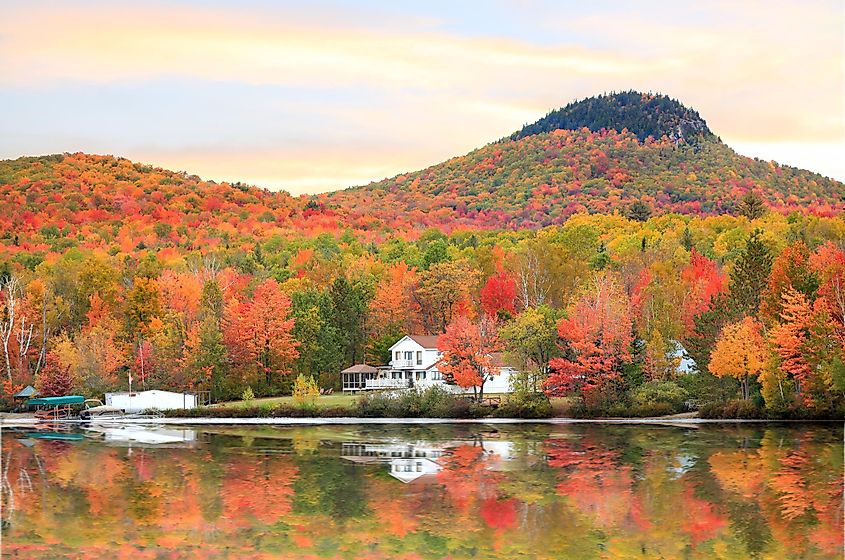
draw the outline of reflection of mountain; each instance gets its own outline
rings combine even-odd
[[[506,441],[483,442],[479,441],[469,442],[449,441],[436,444],[432,443],[375,443],[377,444],[344,442],[341,447],[341,458],[359,464],[385,464],[389,466],[389,474],[406,484],[430,475],[435,475],[443,468],[440,459],[451,452],[451,449],[468,444],[480,447],[483,454],[489,457],[490,461],[488,468],[492,470],[506,470],[505,464],[513,457],[513,443]]]

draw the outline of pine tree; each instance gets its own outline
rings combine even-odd
[[[645,222],[650,218],[652,211],[650,207],[645,203],[637,199],[630,207],[628,211],[628,217],[632,220],[640,222]]]
[[[770,250],[760,238],[761,230],[757,229],[751,235],[747,241],[745,249],[736,261],[730,275],[730,294],[729,309],[734,316],[757,316],[761,296],[767,285],[772,266],[772,256]]]
[[[692,235],[688,227],[686,227],[682,235],[681,242],[682,246],[688,251],[691,251],[694,246]]]
[[[759,218],[765,215],[767,211],[765,204],[761,197],[752,191],[748,191],[740,200],[737,206],[737,213],[740,215],[752,220]]]

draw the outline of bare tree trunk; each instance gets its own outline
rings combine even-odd
[[[33,334],[34,323],[30,323],[28,330],[26,328],[26,317],[21,317],[20,328],[16,336],[18,344],[18,371],[24,371],[24,362],[30,348]],[[29,365],[27,362],[26,366],[26,370],[29,371]]]
[[[19,284],[16,278],[12,277],[6,282],[5,289],[6,293],[5,298],[6,318],[0,322],[0,343],[2,341],[8,382],[12,381],[10,356],[9,351],[9,342],[14,331],[16,316],[17,300]],[[0,295],[2,295],[3,286],[0,286]]]

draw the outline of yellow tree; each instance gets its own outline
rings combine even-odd
[[[745,316],[741,321],[727,325],[722,330],[718,337],[708,365],[709,371],[718,377],[729,376],[741,380],[743,399],[749,399],[749,378],[759,376],[764,370],[767,359],[765,342],[761,334],[759,323],[750,317]]]

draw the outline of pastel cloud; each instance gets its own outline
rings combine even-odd
[[[322,5],[320,11],[287,6],[199,4],[27,3],[6,7],[0,23],[0,103],[14,103],[22,109],[0,124],[0,157],[68,150],[111,152],[220,179],[244,180],[301,193],[338,188],[425,166],[500,137],[567,101],[606,90],[631,88],[666,92],[697,108],[724,140],[779,155],[788,144],[795,164],[819,160],[802,156],[845,145],[843,97],[843,8],[833,2],[809,4],[728,3],[688,9],[647,2],[628,14],[600,3],[590,7],[532,2],[497,5],[477,4],[478,14],[456,8],[360,4]],[[845,179],[845,163],[824,160],[818,170]],[[52,119],[33,124],[46,103]]]

